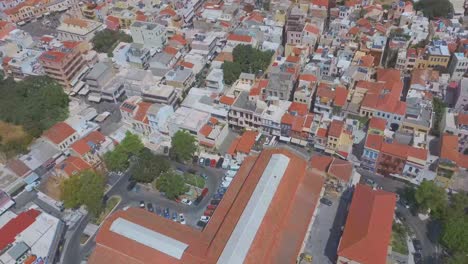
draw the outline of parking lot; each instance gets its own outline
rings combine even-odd
[[[57,14],[51,14],[46,17],[40,18],[34,21],[34,20],[22,26],[19,26],[19,28],[29,33],[33,37],[34,37],[38,38],[43,36],[44,35],[51,35],[56,36],[56,31],[55,29],[59,26],[60,22],[60,18],[61,14],[59,13],[55,13]]]
[[[325,195],[328,199],[332,201],[332,205],[328,205],[321,203],[318,205],[318,209],[315,220],[308,238],[304,252],[312,256],[314,263],[329,264],[336,263],[336,254],[342,232],[342,227],[344,226],[347,214],[346,209],[348,204],[347,200]]]

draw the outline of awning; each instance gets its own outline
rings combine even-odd
[[[291,138],[292,137],[286,137],[280,136],[279,139],[280,141],[289,142],[290,142]]]
[[[85,86],[85,82],[81,81],[80,81],[73,87],[72,91],[73,93],[77,93]]]
[[[89,101],[99,103],[101,100],[102,99],[100,95],[95,93],[91,93],[88,97],[88,99]]]
[[[26,184],[30,184],[38,180],[39,178],[39,176],[35,173],[34,172],[32,173],[25,178],[24,177],[24,181]]]
[[[82,95],[84,96],[88,94],[90,90],[89,89],[87,85],[82,89],[81,89],[79,93],[77,94]]]

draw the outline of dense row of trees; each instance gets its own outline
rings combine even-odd
[[[430,19],[440,18],[443,17],[447,18],[449,15],[454,13],[454,9],[452,3],[448,0],[420,0],[415,3],[414,8],[418,11],[422,11],[424,15]]]
[[[16,82],[10,78],[4,80],[0,80],[0,120],[17,125],[22,126],[27,133],[33,137],[37,137],[41,135],[43,131],[47,129],[56,123],[65,119],[68,115],[68,97],[64,92],[62,87],[56,82],[48,77],[43,76],[39,77],[29,77],[22,81]]]
[[[104,194],[105,180],[103,176],[93,171],[88,170],[80,173],[81,174],[74,175],[67,179],[62,183],[61,190],[62,199],[66,208],[77,208],[83,205],[86,207],[91,216],[96,217],[101,213],[103,206],[102,198]]]
[[[269,65],[271,61],[272,57],[274,53],[271,51],[261,51],[258,49],[254,48],[250,45],[237,45],[233,50],[233,62],[224,61],[223,68],[224,82],[229,85],[235,82],[239,77],[242,72],[249,73],[257,74],[260,70],[265,71]]]
[[[126,34],[122,31],[115,31],[107,29],[100,31],[96,34],[92,40],[93,46],[96,51],[102,53],[106,53],[110,56],[112,56],[112,52],[119,42],[124,42],[129,43],[133,42],[133,41],[131,36]]]
[[[438,186],[432,181],[424,181],[414,192],[414,198],[418,211],[425,213],[430,209],[430,213],[434,219],[441,222],[442,226],[442,233],[440,239],[441,244],[446,248],[450,255],[449,263],[457,264],[468,263],[468,197],[466,193],[458,193],[448,196],[444,189]]]

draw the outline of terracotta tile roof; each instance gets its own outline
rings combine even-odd
[[[383,264],[387,263],[387,255],[388,249],[391,239],[394,210],[396,203],[396,198],[395,194],[379,190],[373,191],[371,187],[366,185],[358,184],[354,192],[343,234],[338,249],[338,256],[342,256],[350,260],[362,263]]]
[[[350,182],[353,171],[353,165],[348,161],[335,158],[334,158],[330,165],[328,170],[328,174],[344,182],[348,183]]]
[[[27,175],[31,172],[30,168],[25,165],[21,160],[17,159],[11,159],[6,163],[6,167],[9,169],[19,177],[23,177]]]
[[[226,61],[233,62],[233,57],[232,53],[228,52],[220,52],[218,56],[216,57],[215,61],[219,61],[223,62]]]
[[[356,27],[352,27],[348,30],[348,34],[355,35],[359,33],[360,32],[359,28],[355,26]]]
[[[247,19],[247,20],[254,21],[259,22],[257,23],[262,23],[264,19],[264,17],[258,12],[252,12],[248,18]]]
[[[100,132],[98,131],[93,131],[88,135],[72,144],[70,147],[72,149],[80,155],[84,155],[92,150],[92,146],[97,145],[98,145],[106,140],[105,136]]]
[[[252,42],[252,37],[250,36],[244,35],[232,34],[232,33],[228,35],[227,39],[228,41],[245,42],[249,43]]]
[[[304,28],[304,31],[309,32],[313,34],[314,34],[318,35],[320,32],[319,28],[318,28],[315,26],[311,24],[307,23]]]
[[[408,147],[410,146],[392,142],[394,143],[391,143],[383,142],[381,148],[381,152],[387,154],[403,159],[407,159]]]
[[[374,57],[371,55],[364,55],[366,56],[362,56],[359,61],[359,65],[365,67],[373,67]]]
[[[236,148],[236,152],[239,152],[247,154],[250,153],[250,152],[253,147],[255,143],[256,138],[258,134],[258,132],[256,131],[245,131],[240,138],[240,140]]]
[[[467,114],[462,113],[458,114],[457,118],[456,118],[458,126],[459,125],[468,125],[468,114]]]
[[[380,131],[384,131],[386,127],[386,123],[387,123],[386,119],[376,117],[372,117],[370,120],[369,125],[369,129],[375,129]]]
[[[283,115],[281,119],[281,124],[286,124],[292,126],[292,125],[294,121],[294,116],[288,113],[287,113],[283,114]]]
[[[63,23],[74,26],[84,28],[88,27],[88,22],[85,20],[77,18],[75,18],[69,17],[71,18],[67,18],[63,19]]]
[[[138,21],[147,21],[147,16],[143,14],[137,14],[135,20]]]
[[[300,61],[300,57],[296,56],[288,56],[286,59],[287,62],[296,63],[298,63]]]
[[[184,263],[193,264],[217,262],[254,191],[272,155],[277,154],[283,154],[289,158],[289,163],[282,180],[277,189],[247,253],[244,263],[294,263],[301,248],[304,237],[320,197],[324,182],[323,178],[306,170],[307,162],[295,154],[283,149],[269,149],[264,151],[258,156],[250,156],[246,158],[236,176],[204,230],[200,231],[185,225],[179,224],[139,208],[134,208],[118,211],[107,218],[102,225],[96,237],[96,248],[89,260],[89,264],[104,263],[112,263],[116,264],[131,263]],[[126,238],[110,230],[111,225],[119,217],[179,241],[188,245],[181,258],[177,259],[139,243],[134,240]]]
[[[329,4],[329,0],[313,0],[311,1],[312,5],[321,6],[319,7],[324,7],[328,8],[330,3]]]
[[[383,136],[374,134],[368,134],[366,139],[365,146],[365,147],[373,150],[380,151],[384,138]]]
[[[311,82],[315,82],[317,81],[317,77],[315,75],[311,74],[302,74],[299,76],[299,80],[304,81]]]
[[[47,138],[52,142],[56,144],[60,144],[61,143],[72,135],[77,132],[73,129],[73,128],[64,122],[59,122],[43,133],[43,136]]]
[[[348,91],[345,87],[341,86],[337,86],[335,89],[335,94],[334,105],[336,106],[343,107],[345,104],[347,100],[348,95]]]
[[[305,115],[309,112],[308,109],[308,105],[304,103],[294,102],[292,102],[289,107],[288,112],[293,113],[294,111],[297,115],[301,115],[301,116]]]
[[[117,24],[121,23],[119,22],[119,18],[118,18],[114,16],[107,16],[106,20],[116,24]]]
[[[343,130],[344,124],[344,122],[339,120],[333,120],[329,126],[328,135],[337,138],[339,138]]]
[[[40,39],[41,42],[48,43],[54,39],[53,37],[47,36],[42,36]]]
[[[135,114],[134,119],[137,121],[147,124],[149,123],[147,116],[147,113],[148,109],[154,104],[147,102],[143,102],[143,101],[138,103],[138,108]]]
[[[468,155],[464,155],[460,153],[459,158],[457,165],[465,169],[468,169]]]
[[[211,133],[213,129],[210,125],[206,124],[200,129],[199,133],[205,137],[208,137],[210,133]]]
[[[311,168],[315,169],[321,172],[327,172],[330,165],[333,160],[333,158],[329,156],[320,155],[318,156],[311,157],[310,164],[311,162]]]
[[[335,96],[335,92],[331,89],[331,87],[324,85],[320,84],[317,90],[317,97],[329,99],[327,100],[334,100]]]
[[[68,49],[73,49],[80,45],[82,43],[78,41],[62,41],[63,47],[67,48]]]
[[[210,124],[215,125],[219,123],[218,119],[214,118],[215,117],[210,117],[209,122]]]
[[[36,221],[36,219],[41,213],[40,211],[33,209],[29,209],[28,211],[24,211],[8,222],[0,228],[0,234],[2,234],[0,237],[0,250],[4,250],[8,245],[14,243],[16,239],[17,235],[21,234],[25,230],[32,224]]]
[[[441,145],[440,158],[443,159],[449,160],[454,162],[457,163],[459,159],[458,144],[458,139],[457,135],[453,135],[444,133],[442,136],[441,141]]]
[[[194,64],[190,62],[184,61],[180,61],[179,64],[180,65],[186,68],[188,68],[192,69],[194,66]]]
[[[41,61],[52,62],[56,63],[60,62],[65,58],[66,54],[67,53],[56,51],[49,50],[51,51],[47,51],[43,52],[39,58]]]
[[[426,161],[428,156],[428,150],[426,149],[411,147],[409,147],[408,150],[408,157],[411,157],[416,158],[420,160]]]
[[[177,42],[181,45],[185,46],[187,43],[187,41],[182,35],[178,34],[174,34],[176,35],[172,36],[170,40],[173,41]]]
[[[177,15],[176,11],[175,11],[169,6],[165,8],[166,9],[161,10],[159,14],[162,15],[167,15],[171,17],[172,17]]]
[[[319,137],[323,137],[321,138],[327,137],[328,132],[327,129],[323,128],[319,128],[317,131],[317,132],[316,136]]]
[[[234,104],[236,98],[224,95],[220,97],[219,102],[226,105],[230,105]]]
[[[236,153],[236,149],[238,144],[240,140],[240,137],[238,137],[234,139],[227,151],[227,154],[234,155]]]
[[[175,48],[170,46],[166,46],[164,50],[165,53],[172,55],[176,55],[178,53],[178,49]]]
[[[85,170],[87,170],[91,169],[91,166],[81,158],[73,156],[69,156],[63,161],[55,167],[65,172],[65,174],[69,176],[70,177],[79,173]]]
[[[391,82],[400,81],[401,79],[401,73],[399,70],[390,68],[378,68],[377,71],[377,81],[382,82]]]

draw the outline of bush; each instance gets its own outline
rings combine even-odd
[[[132,37],[126,34],[122,31],[115,31],[107,29],[106,29],[97,33],[91,41],[93,44],[94,49],[98,52],[102,53],[106,53],[112,55],[112,52],[119,42],[133,43]]]
[[[155,186],[160,192],[164,192],[167,198],[172,200],[176,199],[180,195],[184,194],[185,193],[189,190],[189,187],[185,185],[185,180],[183,176],[175,173],[172,170],[161,175],[155,182]]]

